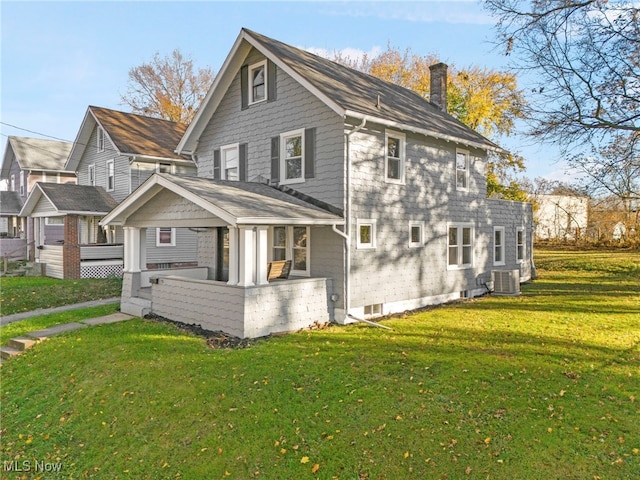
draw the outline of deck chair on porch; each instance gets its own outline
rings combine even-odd
[[[267,277],[268,281],[275,279],[287,279],[289,276],[291,268],[291,260],[272,261],[268,263]]]

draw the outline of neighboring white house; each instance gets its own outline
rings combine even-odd
[[[535,234],[536,238],[546,240],[556,239],[561,240],[576,240],[585,234],[588,222],[588,197],[584,196],[570,195],[536,195],[535,199],[537,203],[538,208],[534,215],[535,229]]]
[[[161,173],[152,176],[100,222],[125,229],[125,258],[121,309],[136,314],[151,312],[180,322],[200,324],[207,330],[222,330],[240,337],[254,337],[330,321],[343,323],[487,293],[493,284],[502,291],[516,291],[518,283],[532,277],[532,209],[529,203],[487,199],[485,170],[488,152],[502,149],[446,113],[446,64],[432,66],[431,102],[410,91],[243,28],[194,119],[177,146],[177,153],[195,157],[200,178],[182,178]],[[198,232],[198,267],[187,272],[170,274],[148,271],[144,238],[149,228],[184,226]],[[269,266],[283,260],[292,262],[290,278],[269,280]]]

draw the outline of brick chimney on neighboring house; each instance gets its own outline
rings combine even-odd
[[[429,66],[430,72],[430,101],[438,107],[441,111],[447,112],[447,72],[448,66],[442,62]]]

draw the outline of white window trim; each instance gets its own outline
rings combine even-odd
[[[16,191],[15,188],[16,190],[15,174],[12,174],[10,178],[10,187],[11,191]]]
[[[170,243],[161,243],[160,240],[160,232],[161,228],[157,226],[156,231],[156,247],[175,247],[176,245],[176,229],[171,227],[171,234],[171,238]],[[170,227],[161,227],[164,228],[170,228]]]
[[[268,84],[267,59],[253,64],[249,66],[248,71],[248,79],[247,83],[248,91],[248,104],[252,105],[266,101],[268,96]],[[264,98],[257,100],[253,100],[253,77],[252,72],[260,67],[264,67]]]
[[[517,227],[516,230],[516,257],[517,263],[523,263],[526,256],[526,235],[525,228],[523,227]],[[522,231],[522,244],[519,244],[518,241],[518,233]],[[522,245],[522,256],[520,259],[518,256],[518,247]]]
[[[175,166],[176,165],[171,162],[165,161],[157,161],[156,164],[155,172],[157,173],[161,173],[160,169],[162,165],[166,166],[167,164],[169,167],[169,173],[174,174],[175,172]]]
[[[280,176],[281,178],[280,185],[303,183],[305,182],[305,129],[298,129],[280,134]],[[286,139],[297,136],[301,136],[301,177],[289,179],[286,179]]]
[[[456,149],[454,161],[455,178],[456,190],[461,191],[469,191],[470,167],[471,161],[469,151],[462,149]],[[458,167],[457,158],[459,154],[465,154],[465,185],[461,187],[458,183]]]
[[[106,161],[106,183],[105,187],[106,191],[114,191],[115,189],[115,161],[116,160],[112,159]],[[113,179],[112,186],[110,189],[109,184],[109,180],[110,176],[109,171],[109,165],[113,165]]]
[[[494,266],[502,266],[506,265],[505,252],[506,254],[505,243],[505,227],[501,226],[497,226],[493,228],[493,243],[492,241],[493,249],[493,262]],[[496,233],[500,231],[502,241],[500,245],[496,245]],[[497,261],[496,256],[496,251],[500,247],[502,260]]]
[[[390,183],[401,184],[405,183],[406,148],[406,135],[400,132],[390,130],[386,130],[385,133],[384,152],[385,172],[385,182]],[[400,158],[399,156],[400,163],[399,167],[400,171],[400,178],[398,179],[388,178],[388,141],[389,137],[400,139]]]
[[[91,186],[95,186],[96,184],[95,169],[95,164],[92,164],[88,165],[88,184]]]
[[[446,239],[446,256],[447,270],[460,270],[472,268],[474,263],[475,254],[475,228],[473,223],[465,222],[458,223],[455,222],[447,224]],[[458,230],[457,237],[458,257],[458,263],[454,265],[449,265],[449,229],[455,226]],[[462,228],[470,228],[470,236],[471,242],[470,263],[465,264],[461,263],[463,256],[463,244],[462,242],[463,234]]]
[[[238,163],[237,167],[238,171],[238,181],[240,177],[240,158],[239,143],[230,144],[226,145],[220,147],[220,178],[224,180],[228,180],[227,177],[227,171],[226,173],[227,167],[224,152],[228,150],[235,150]]]
[[[20,191],[20,196],[24,196],[25,194],[25,182],[24,177],[25,179],[24,172],[25,171],[20,171],[19,177],[20,183],[19,189]]]
[[[99,153],[104,152],[105,148],[105,132],[103,128],[99,126],[98,125],[97,136],[97,152]]]
[[[268,233],[268,261],[273,261],[274,239],[274,228],[279,227],[285,228],[285,245],[284,249],[285,253],[285,260],[290,260],[292,263],[290,275],[296,276],[309,277],[311,269],[310,263],[311,251],[310,227],[306,226],[277,225],[269,228]],[[293,237],[294,227],[301,227],[306,228],[306,270],[298,270],[294,269],[294,256]]]
[[[45,217],[45,225],[50,226],[64,226],[64,216],[58,216],[54,217]],[[60,223],[52,222],[51,219],[62,219],[62,223]]]
[[[369,249],[376,249],[377,225],[376,227],[377,219],[356,219],[356,248],[364,250]],[[360,232],[361,226],[365,226],[370,224],[371,228],[371,243],[361,243]]]
[[[420,247],[424,245],[424,222],[418,221],[409,221],[409,248],[415,248]],[[418,226],[420,234],[420,238],[418,242],[412,242],[412,229]]]

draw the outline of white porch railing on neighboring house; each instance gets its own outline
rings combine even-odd
[[[124,247],[121,244],[117,245],[80,245],[80,252],[81,259],[80,266],[80,278],[105,278],[111,276],[122,276]],[[63,246],[44,245],[38,248],[38,261],[45,264],[45,275],[50,277],[64,279]]]
[[[95,245],[80,245],[80,251],[81,261],[90,260],[112,260],[117,259],[122,260],[124,257],[124,246],[121,244],[113,244],[103,245],[97,244]]]
[[[44,274],[47,276],[60,279],[64,278],[63,267],[63,246],[44,245],[38,248],[39,252],[37,256],[38,261],[45,264]]]
[[[81,278],[105,278],[111,276],[121,277],[123,269],[124,247],[122,244],[90,244],[80,246],[80,255],[81,259],[80,272]]]

